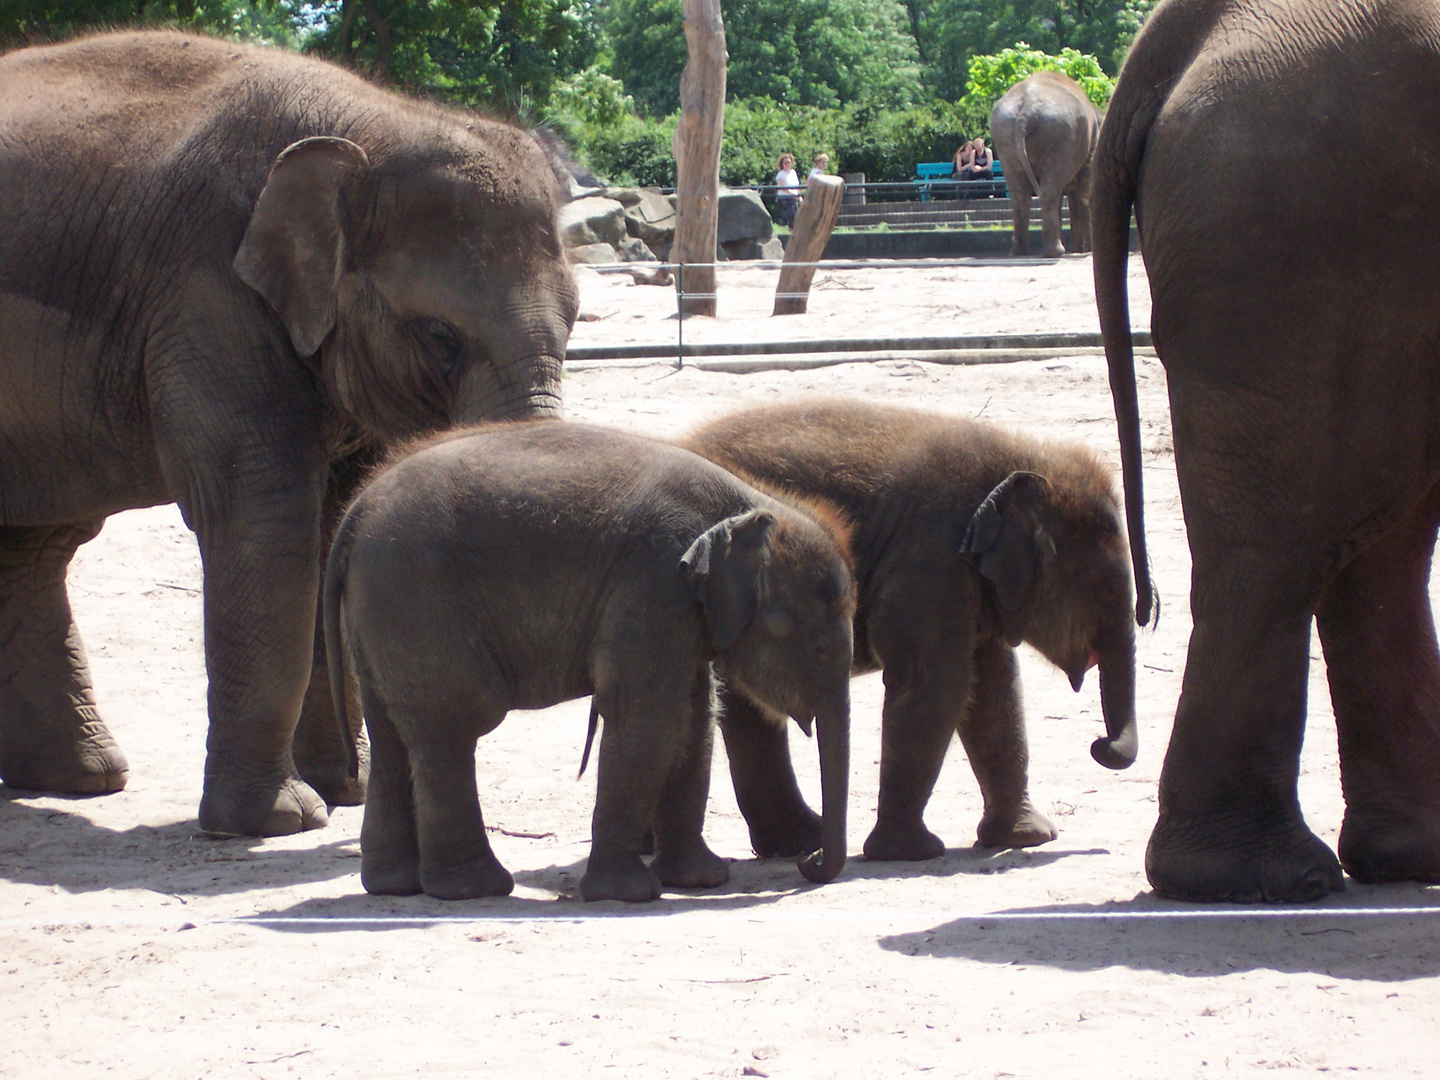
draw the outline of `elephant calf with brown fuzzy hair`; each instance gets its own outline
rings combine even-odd
[[[1034,441],[982,423],[909,409],[839,400],[763,407],[727,416],[694,432],[683,444],[755,483],[834,504],[852,524],[858,595],[854,633],[856,674],[884,668],[885,683],[878,820],[863,849],[871,859],[916,860],[940,856],[945,846],[922,819],[952,734],[958,731],[985,800],[977,843],[989,847],[1027,847],[1054,839],[1056,830],[1028,799],[1027,750],[1015,647],[1026,641],[1064,671],[1078,691],[1086,672],[1098,663],[1107,734],[1091,746],[1095,759],[1110,768],[1126,768],[1135,758],[1133,595],[1126,542],[1110,472],[1097,456],[1081,446]],[[721,723],[739,801],[758,855],[789,854],[812,849],[820,822],[796,788],[785,733],[740,696],[724,701]]]
[[[475,744],[513,709],[534,709],[593,694],[592,717],[604,716],[590,858],[579,888],[585,899],[653,900],[663,887],[715,886],[729,879],[726,867],[700,836],[708,794],[714,699],[712,661],[723,665],[728,682],[776,716],[816,723],[821,763],[825,821],[800,868],[815,883],[832,880],[844,865],[853,587],[843,534],[677,447],[591,426],[542,421],[494,425],[438,438],[373,479],[346,514],[330,556],[324,595],[324,620],[333,695],[342,718],[348,709],[340,658],[352,656],[372,746],[371,784],[362,829],[362,883],[373,894],[427,893],[445,899],[508,894],[514,881],[490,850],[478,805],[474,764]],[[653,824],[658,855],[648,867],[639,854]]]

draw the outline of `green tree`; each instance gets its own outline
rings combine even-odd
[[[1032,48],[1022,41],[996,54],[975,56],[971,60],[966,94],[960,103],[963,107],[987,113],[997,100],[1012,86],[1040,70],[1052,70],[1062,72],[1076,81],[1095,105],[1102,109],[1107,106],[1114,86],[1114,80],[1105,74],[1095,57],[1065,47],[1057,57]]]
[[[288,46],[298,39],[295,20],[296,8],[282,0],[101,0],[0,0],[0,47],[14,47],[30,43],[61,40],[85,31],[123,26],[173,26],[219,33],[245,40],[264,40]]]
[[[924,98],[918,54],[900,0],[730,0],[722,5],[728,51],[727,100],[766,98],[787,104],[829,107],[856,101],[902,108]],[[611,73],[621,79],[643,112],[661,116],[679,109],[678,83],[686,58],[680,0],[612,0],[604,26],[613,50]]]
[[[1023,41],[1048,54],[1058,55],[1065,47],[1096,56],[1106,74],[1116,75],[1136,32],[1158,0],[905,0],[910,24],[926,74],[928,89],[941,99],[956,100],[965,92],[972,57],[996,52]]]
[[[502,105],[525,114],[534,102],[545,102],[557,82],[594,62],[598,49],[592,0],[341,0],[337,3],[304,4],[304,10],[318,26],[305,42],[304,49],[367,70],[383,81],[460,103]]]

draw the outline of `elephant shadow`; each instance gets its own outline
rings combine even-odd
[[[139,889],[191,896],[217,896],[326,881],[358,872],[359,842],[348,836],[292,849],[253,837],[219,840],[201,835],[196,817],[155,825],[138,825],[122,830],[99,825],[68,805],[86,803],[94,796],[45,796],[45,806],[25,805],[35,794],[0,787],[0,882],[55,887],[75,894],[115,889]]]
[[[547,890],[555,896],[516,895],[450,902],[426,896],[375,896],[359,893],[342,897],[310,898],[292,905],[235,920],[281,931],[301,933],[412,929],[449,923],[555,920],[559,922],[596,919],[662,918],[681,914],[738,912],[766,907],[793,896],[835,886],[812,885],[801,877],[792,859],[731,861],[731,881],[720,887],[682,891],[668,889],[657,902],[632,904],[619,901],[583,902],[578,895],[578,881],[585,871],[586,858],[567,864],[513,872],[517,887]]]
[[[1059,905],[1018,909],[955,919],[929,929],[880,937],[881,948],[914,956],[969,959],[984,963],[1034,965],[1084,973],[1115,966],[1189,976],[1210,977],[1266,969],[1290,974],[1394,982],[1437,976],[1440,965],[1440,890],[1408,885],[1363,886],[1352,883],[1348,892],[1308,906],[1263,907],[1203,905],[1164,901],[1147,892],[1123,903]]]
[[[844,872],[845,876],[871,880],[898,880],[943,878],[961,876],[979,876],[1002,875],[1013,871],[1046,866],[1067,858],[1086,856],[1107,856],[1112,853],[1105,848],[1075,849],[1053,848],[988,848],[973,846],[960,848],[948,848],[942,857],[914,862],[890,861],[871,861],[861,857],[851,860]]]

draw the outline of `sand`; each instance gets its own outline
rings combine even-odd
[[[513,715],[479,746],[478,783],[495,850],[518,879],[513,897],[471,902],[366,897],[358,881],[360,808],[336,808],[329,828],[282,839],[214,841],[196,835],[206,724],[199,564],[193,540],[172,506],[119,514],[76,558],[69,581],[103,710],[133,766],[127,791],[93,800],[0,793],[0,1076],[223,1077],[484,1075],[538,1077],[1192,1077],[1284,1070],[1382,1076],[1432,1076],[1440,1002],[1440,894],[1420,886],[1359,887],[1312,906],[1278,909],[1188,906],[1153,897],[1142,860],[1189,635],[1188,557],[1173,468],[1163,368],[1143,358],[1137,371],[1144,426],[1148,534],[1164,615],[1138,646],[1141,759],[1128,772],[1106,772],[1087,753],[1103,724],[1094,680],[1076,695],[1061,672],[1022,649],[1034,800],[1060,827],[1057,841],[1021,852],[973,849],[980,800],[959,743],[953,743],[926,821],[950,845],[943,858],[920,864],[868,864],[858,851],[874,820],[881,678],[855,680],[850,862],[836,883],[811,887],[788,860],[754,860],[718,749],[706,839],[733,864],[729,885],[637,906],[575,899],[587,852],[595,770],[575,781],[588,703]],[[1079,355],[1003,365],[948,366],[905,360],[735,375],[661,363],[586,365],[564,382],[568,415],[660,437],[743,404],[825,393],[908,403],[1081,442],[1118,458],[1103,358]],[[1088,257],[819,272],[808,315],[770,319],[775,270],[729,267],[721,270],[718,319],[686,321],[687,341],[1097,330]],[[578,345],[672,341],[676,333],[673,291],[583,269]],[[1317,643],[1300,792],[1309,825],[1332,846],[1343,814],[1329,701]],[[802,787],[819,806],[814,744],[791,732]],[[1132,266],[1133,325],[1148,325],[1144,276]]]

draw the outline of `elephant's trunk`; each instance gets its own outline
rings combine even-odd
[[[491,371],[478,372],[475,377],[463,379],[451,421],[460,426],[490,421],[558,418],[562,416],[560,381],[563,355],[525,356]]]
[[[1105,767],[1118,770],[1127,768],[1134,763],[1139,748],[1135,712],[1135,629],[1126,621],[1126,625],[1110,634],[1100,652],[1099,675],[1102,707],[1107,733],[1105,737],[1095,740],[1091,748],[1092,757]]]
[[[821,850],[804,856],[799,863],[799,869],[809,881],[820,884],[834,880],[844,867],[847,857],[847,807],[848,799],[850,714],[848,688],[840,704],[818,711],[816,717],[816,733],[821,766],[822,796]]]

